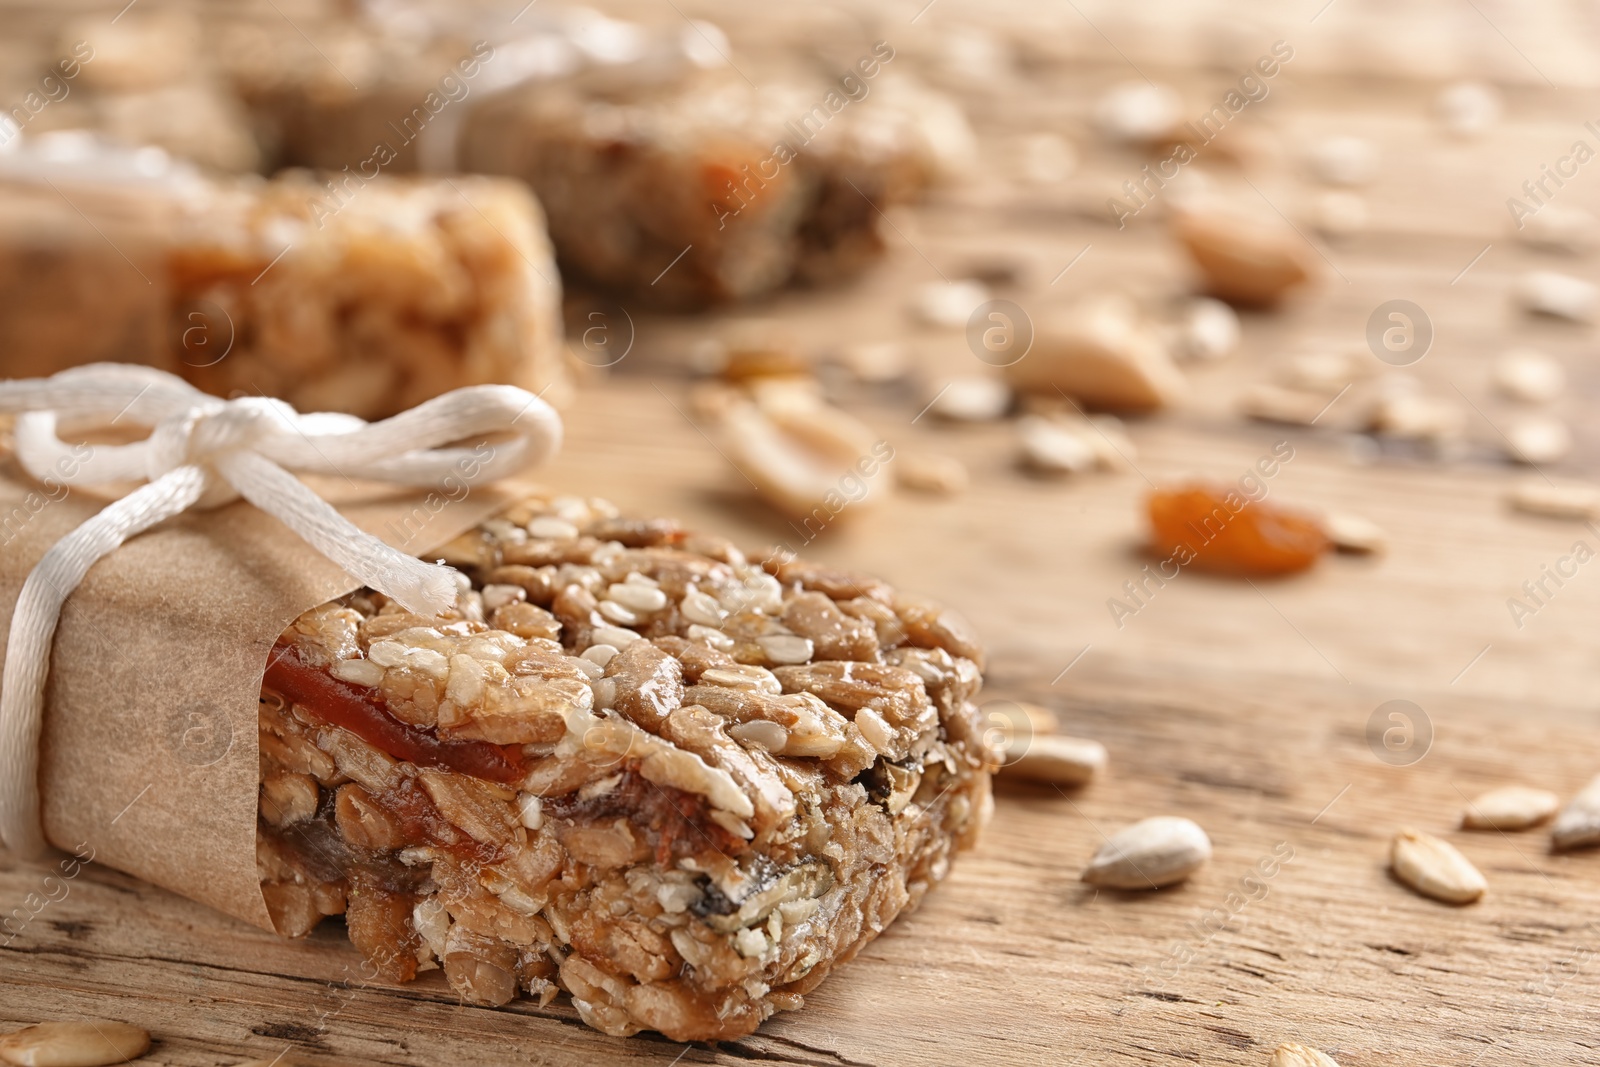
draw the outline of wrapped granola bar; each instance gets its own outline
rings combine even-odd
[[[343,912],[351,940],[384,978],[403,981],[438,967],[463,999],[490,1004],[568,992],[586,1023],[618,1037],[651,1028],[677,1040],[733,1039],[788,1008],[946,875],[953,852],[972,842],[988,813],[990,761],[975,704],[982,653],[957,617],[876,581],[789,559],[750,560],[722,539],[686,533],[667,520],[626,520],[603,501],[534,497],[447,545],[442,554],[470,577],[471,588],[451,615],[421,619],[365,589],[304,613],[282,633],[267,666],[261,702],[259,859],[262,890],[280,932],[304,934],[324,915]]]
[[[680,1041],[738,1037],[802,998],[947,874],[953,853],[973,841],[989,814],[992,761],[975,704],[983,653],[959,616],[875,580],[775,554],[757,563],[722,538],[687,532],[668,519],[627,519],[607,503],[525,491],[512,500],[473,479],[502,476],[550,453],[560,435],[555,413],[521,390],[489,386],[455,392],[380,424],[296,412],[258,397],[222,402],[148,369],[109,365],[71,370],[46,381],[0,382],[0,410],[18,410],[17,457],[42,484],[30,485],[0,465],[0,506],[8,549],[0,559],[0,835],[22,855],[52,842],[292,936],[337,913],[377,976],[400,982],[437,968],[464,999],[490,1004],[567,992],[585,1022],[616,1036],[651,1028]],[[57,440],[58,415],[154,427],[149,440],[113,448]],[[150,481],[104,510],[74,487],[116,484],[137,471]],[[282,467],[351,475],[314,483],[341,502],[347,525]],[[351,479],[374,478],[440,490],[395,500]],[[425,564],[392,548],[398,542],[456,569]]]
[[[566,394],[559,286],[538,206],[518,183],[486,178],[325,178],[295,171],[272,179],[209,179],[155,149],[120,150],[81,132],[18,137],[0,157],[0,374],[43,373],[102,359],[142,363],[168,370],[217,395],[263,394],[288,400],[297,407],[383,417],[462,385],[496,382],[520,385],[559,402]]]

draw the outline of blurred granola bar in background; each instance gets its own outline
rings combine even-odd
[[[959,107],[893,67],[894,48],[881,40],[840,70],[814,63],[765,64],[760,88],[737,69],[726,39],[715,26],[697,21],[652,28],[581,9],[528,11],[512,26],[503,15],[408,7],[403,17],[333,15],[310,31],[318,47],[280,25],[240,20],[218,31],[219,48],[275,162],[362,173],[415,170],[501,174],[525,179],[545,205],[558,256],[570,280],[672,307],[692,307],[753,297],[790,283],[824,283],[846,278],[882,254],[881,209],[909,200],[942,176],[964,166],[973,138]]]
[[[81,131],[18,136],[0,156],[0,375],[33,376],[100,359],[161,366],[218,395],[256,393],[283,398],[302,410],[340,410],[370,418],[388,415],[458,386],[495,382],[520,385],[559,402],[566,393],[559,285],[538,205],[520,183],[491,178],[386,177],[336,183],[294,170],[267,181],[258,177],[211,178],[153,148],[119,150]]]

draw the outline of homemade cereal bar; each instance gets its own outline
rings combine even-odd
[[[777,79],[758,89],[732,71],[711,71],[646,91],[600,95],[562,86],[500,94],[479,104],[465,120],[460,155],[464,169],[523,177],[546,204],[561,264],[582,280],[672,306],[695,306],[749,298],[790,283],[827,284],[846,279],[878,258],[885,247],[879,228],[883,209],[911,200],[961,155],[968,134],[959,111],[937,94],[885,73],[875,85],[858,79],[853,84],[870,95],[852,104],[840,85],[815,78]]]
[[[452,542],[442,554],[471,581],[456,610],[440,618],[413,617],[368,589],[305,613],[284,632],[269,660],[261,699],[258,863],[263,892],[281,933],[303,935],[325,915],[344,913],[350,938],[379,976],[400,982],[439,967],[457,994],[476,1003],[502,1004],[522,993],[546,1003],[564,989],[587,1024],[615,1036],[655,1029],[676,1041],[738,1038],[802,998],[947,874],[953,852],[971,844],[989,815],[992,761],[975,703],[983,654],[959,617],[880,582],[783,557],[754,563],[723,539],[684,532],[669,520],[628,520],[600,500],[534,499]]]
[[[29,137],[23,149],[0,156],[0,375],[41,374],[104,358],[156,365],[220,396],[260,393],[285,399],[302,411],[341,410],[368,418],[387,416],[456,387],[485,383],[517,384],[559,403],[566,389],[559,286],[539,207],[520,183],[491,178],[320,178],[306,171],[273,178],[208,179],[156,149],[120,150],[79,132]]]
[[[825,73],[793,63],[765,72],[759,89],[728,65],[728,43],[716,28],[699,22],[652,28],[578,9],[531,12],[510,38],[503,22],[474,23],[466,13],[431,23],[428,30],[335,19],[317,31],[339,59],[338,68],[291,34],[265,32],[271,49],[231,49],[234,81],[283,164],[360,171],[380,153],[384,169],[496,174],[524,179],[544,204],[561,267],[575,281],[660,306],[692,307],[753,297],[787,284],[830,282],[846,278],[882,254],[881,210],[908,200],[971,153],[971,134],[958,107],[893,68],[894,48],[882,41],[847,71]]]

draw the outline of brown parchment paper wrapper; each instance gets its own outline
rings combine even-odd
[[[360,585],[271,516],[241,501],[210,512],[190,512],[131,540],[94,566],[66,604],[53,646],[42,741],[40,775],[45,835],[53,845],[116,868],[270,930],[255,865],[258,776],[258,700],[267,656],[277,636],[299,614]],[[356,525],[403,550],[422,557],[524,494],[528,484],[472,485],[459,500],[333,479],[305,480]],[[103,506],[105,500],[82,491],[48,490],[31,481],[0,443],[0,657],[23,580],[49,546]]]

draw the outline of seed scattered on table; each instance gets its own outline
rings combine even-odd
[[[1554,416],[1537,415],[1521,418],[1509,424],[1505,429],[1508,453],[1513,460],[1531,465],[1554,462],[1566,456],[1572,448],[1573,436],[1566,424]]]
[[[1566,376],[1561,364],[1546,353],[1530,348],[1517,348],[1502,354],[1493,363],[1491,373],[1493,383],[1498,391],[1509,398],[1528,403],[1547,403],[1558,397],[1566,386]]]
[[[1339,1067],[1336,1060],[1316,1048],[1286,1041],[1274,1051],[1269,1061],[1269,1067]]]
[[[144,1030],[128,1024],[107,1020],[74,1020],[39,1023],[0,1037],[0,1061],[20,1067],[103,1067],[124,1062],[144,1054],[150,1048],[150,1035]]]
[[[1529,312],[1577,322],[1588,322],[1592,318],[1597,298],[1597,289],[1592,283],[1570,275],[1551,271],[1533,271],[1525,274],[1518,280],[1514,292],[1515,299]]]
[[[1560,805],[1559,797],[1551,791],[1520,785],[1510,785],[1491,790],[1471,801],[1462,816],[1462,827],[1469,829],[1489,829],[1506,831],[1521,830],[1540,824],[1553,816]]]
[[[1098,457],[1089,443],[1067,426],[1042,416],[1032,415],[1020,419],[1017,428],[1020,444],[1020,459],[1024,466],[1036,472],[1047,475],[1061,475],[1088,471],[1097,465]]]
[[[1011,406],[1011,390],[1003,381],[987,376],[962,376],[952,380],[938,392],[932,402],[932,412],[945,419],[962,422],[992,421],[1003,417]]]
[[[1159,888],[1182,881],[1199,869],[1211,856],[1212,846],[1203,829],[1186,817],[1158,816],[1143,820],[1114,833],[1099,849],[1082,875],[1083,882],[1100,887],[1133,890]]]
[[[1546,517],[1584,520],[1600,517],[1600,487],[1589,483],[1572,481],[1548,482],[1541,478],[1527,478],[1515,484],[1508,493],[1508,502],[1516,510]]]
[[[1010,739],[1003,754],[1002,773],[1006,776],[1051,784],[1072,785],[1084,784],[1096,777],[1105,767],[1108,759],[1105,747],[1097,741],[1049,734],[1036,734],[1030,737]]]
[[[1267,383],[1257,383],[1246,387],[1239,395],[1238,404],[1240,412],[1249,418],[1260,421],[1287,425],[1310,426],[1329,408],[1332,397],[1301,389],[1289,388]]]
[[[1557,851],[1592,846],[1600,843],[1600,776],[1597,776],[1561,810],[1552,829],[1552,845]]]
[[[1403,829],[1394,837],[1391,848],[1391,867],[1397,878],[1420,894],[1446,903],[1465,904],[1478,900],[1486,891],[1487,883],[1481,872],[1452,845],[1434,836],[1411,829]]]
[[[896,456],[894,467],[897,484],[909,490],[936,495],[955,495],[965,491],[971,481],[968,470],[960,460],[950,456],[939,454],[900,453]]]
[[[1377,524],[1361,516],[1342,512],[1333,512],[1325,516],[1323,522],[1324,531],[1335,550],[1346,554],[1369,555],[1381,553],[1387,546],[1387,535]]]

